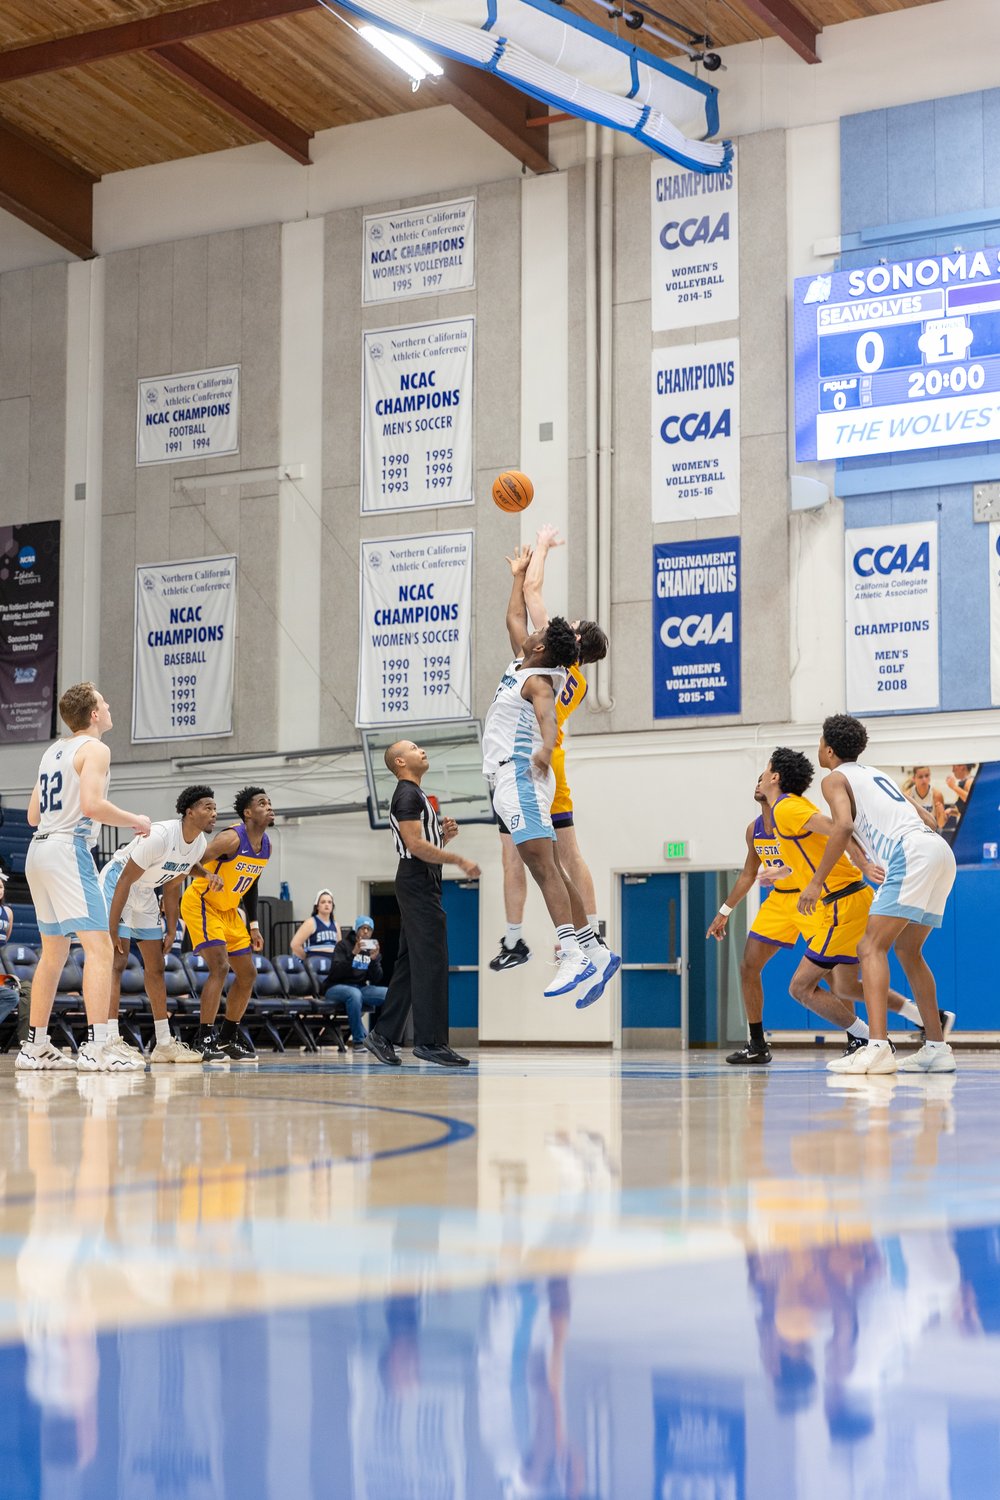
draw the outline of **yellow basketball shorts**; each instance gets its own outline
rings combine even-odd
[[[229,955],[252,951],[249,931],[238,909],[232,908],[221,909],[210,904],[204,896],[195,891],[194,886],[189,886],[182,896],[180,907],[181,915],[190,936],[193,948],[197,951],[210,946],[224,946]]]
[[[803,915],[797,911],[798,892],[773,892],[763,903],[750,929],[750,935],[763,942],[782,947],[793,947],[800,936],[806,940],[806,958],[822,967],[857,963],[857,948],[865,929],[874,894],[870,887],[865,888],[825,904],[820,902],[812,915]]]
[[[565,773],[565,749],[559,746],[552,753],[551,766],[556,778],[556,789],[550,810],[553,827],[570,826],[574,823],[574,813],[572,795]]]

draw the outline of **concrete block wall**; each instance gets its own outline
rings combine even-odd
[[[0,526],[61,519],[63,510],[66,398],[66,266],[58,263],[40,268],[8,272],[0,277]]]

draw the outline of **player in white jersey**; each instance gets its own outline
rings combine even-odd
[[[933,816],[914,804],[890,778],[875,768],[857,763],[869,740],[864,725],[849,715],[834,715],[824,722],[819,749],[819,764],[830,771],[821,786],[835,824],[816,873],[799,898],[799,911],[811,914],[822,895],[823,883],[853,834],[886,873],[869,912],[866,930],[858,948],[870,1036],[866,1046],[828,1065],[832,1071],[851,1073],[893,1073],[897,1066],[893,1047],[887,1037],[888,955],[894,949],[910,983],[925,1031],[925,1044],[900,1067],[909,1072],[954,1072],[955,1064],[951,1048],[944,1038],[934,978],[921,952],[930,930],[941,925],[946,902],[955,880],[956,864],[951,848],[938,833]]]
[[[181,891],[188,874],[205,877],[211,890],[223,889],[222,877],[206,872],[201,863],[218,816],[213,791],[209,786],[196,785],[186,788],[176,800],[177,818],[153,823],[149,838],[135,839],[118,850],[101,872],[100,881],[109,908],[109,929],[115,953],[109,1012],[110,1046],[132,1059],[144,1060],[141,1053],[122,1038],[118,1021],[122,972],[126,969],[131,939],[136,941],[142,958],[146,989],[154,1016],[155,1040],[150,1063],[202,1065],[202,1055],[171,1035],[164,975],[164,957],[174,947]],[[162,888],[165,931],[161,928],[157,888]]]
[[[58,711],[72,734],[54,743],[43,755],[27,813],[28,821],[36,830],[27,854],[26,873],[41,937],[42,954],[32,981],[29,1035],[15,1060],[17,1069],[79,1068],[84,1071],[129,1071],[136,1066],[107,1052],[107,1019],[112,963],[107,910],[91,851],[101,824],[131,828],[139,836],[149,835],[150,818],[121,809],[107,799],[111,753],[101,739],[113,727],[109,706],[92,682],[71,686],[61,697]],[[50,1044],[47,1027],[59,979],[68,956],[71,933],[76,935],[85,953],[83,989],[89,1032],[75,1063]]]
[[[566,881],[556,860],[555,837],[550,811],[557,781],[550,765],[559,730],[555,710],[556,696],[565,682],[566,670],[578,660],[579,648],[573,628],[561,617],[552,617],[545,629],[524,637],[523,577],[531,558],[530,549],[518,549],[508,561],[514,578],[507,614],[507,627],[515,657],[506,670],[485,719],[483,734],[483,773],[490,785],[494,808],[540,890],[557,932],[562,954],[557,972],[543,993],[549,997],[571,993],[598,976],[598,967],[581,946],[576,934],[587,926],[586,912]]]

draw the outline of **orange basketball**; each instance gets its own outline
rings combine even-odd
[[[508,512],[520,512],[531,503],[534,493],[533,484],[529,477],[520,471],[508,470],[499,474],[493,483],[492,494],[494,501],[499,508]]]

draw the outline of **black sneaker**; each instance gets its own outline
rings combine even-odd
[[[395,1067],[401,1066],[401,1060],[398,1056],[392,1043],[375,1030],[371,1030],[364,1040],[363,1045],[379,1062],[385,1065]]]
[[[469,1059],[462,1056],[446,1045],[433,1047],[416,1045],[413,1049],[413,1056],[421,1060],[447,1067],[465,1067],[469,1065]]]
[[[227,1064],[229,1060],[228,1055],[221,1045],[214,1029],[210,1028],[202,1028],[192,1040],[190,1046],[201,1055],[203,1063],[211,1065],[222,1065]]]
[[[727,1064],[741,1066],[754,1066],[771,1064],[772,1055],[765,1042],[761,1045],[750,1042],[744,1047],[726,1057]]]
[[[850,1057],[861,1048],[867,1045],[866,1039],[857,1037],[848,1033],[846,1037],[847,1046],[841,1056]]]
[[[219,1043],[224,1055],[232,1064],[254,1066],[258,1064],[259,1058],[254,1045],[244,1033],[238,1029],[234,1037],[227,1039],[220,1037]]]
[[[943,1036],[944,1040],[947,1041],[951,1032],[954,1028],[956,1017],[955,1013],[941,1009],[938,1010],[939,1017],[942,1028]],[[921,1026],[918,1030],[922,1045],[926,1043],[926,1030]]]
[[[498,954],[488,963],[491,970],[498,972],[519,966],[527,962],[531,956],[531,951],[520,937],[512,948],[508,948],[502,939]]]

